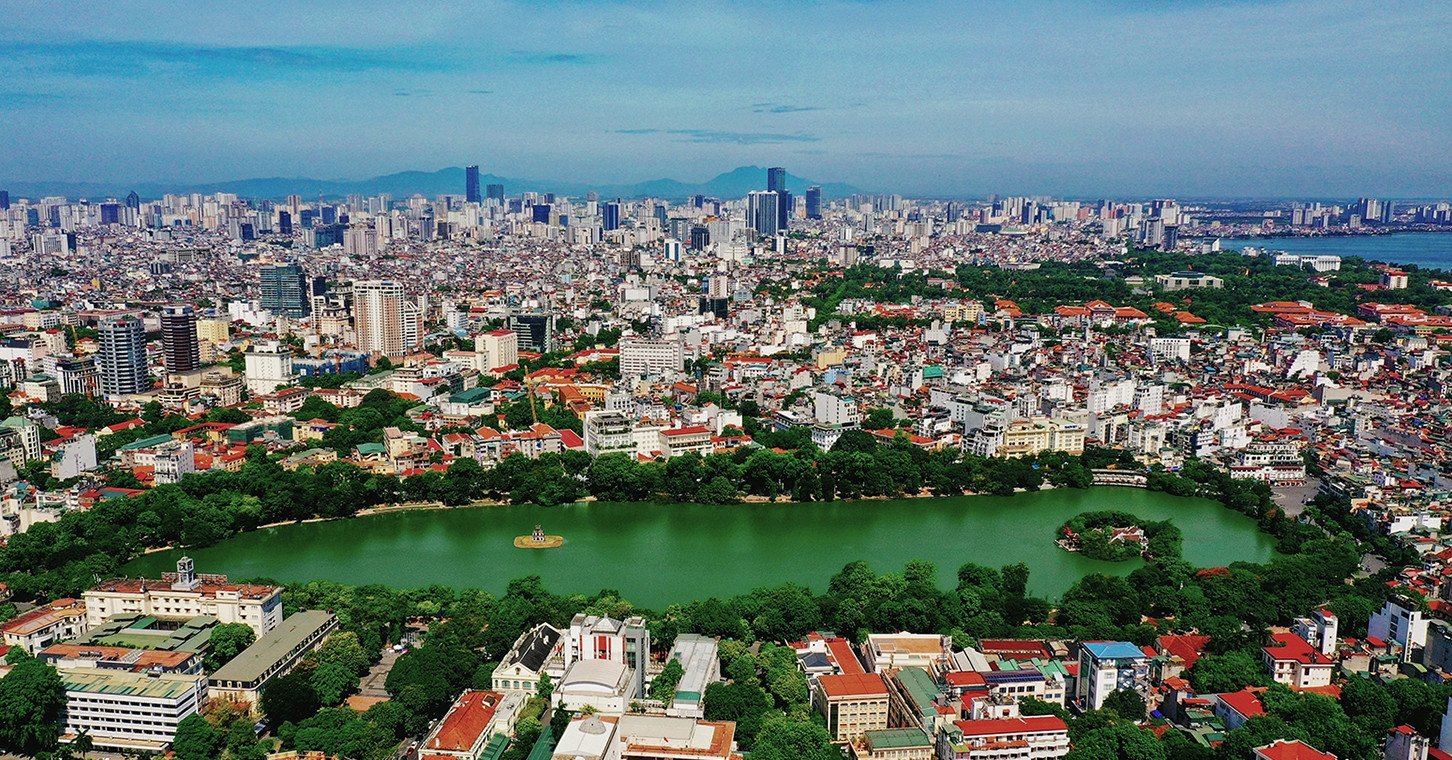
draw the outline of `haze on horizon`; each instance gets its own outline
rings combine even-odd
[[[1444,1],[1414,0],[1381,7],[1348,0],[974,3],[821,0],[730,3],[494,0],[461,8],[391,2],[260,2],[224,5],[173,2],[73,4],[0,1],[0,41],[9,73],[0,89],[0,181],[210,182],[262,176],[353,178],[474,163],[497,175],[604,184],[668,177],[695,182],[742,164],[783,165],[799,176],[906,194],[973,195],[991,192],[1079,195],[1438,197],[1452,189],[1452,29]]]

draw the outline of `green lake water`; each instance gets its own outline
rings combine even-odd
[[[724,596],[791,581],[822,591],[832,575],[853,560],[866,560],[876,571],[896,570],[913,558],[936,562],[943,586],[953,584],[958,566],[969,561],[995,567],[1021,560],[1031,566],[1030,591],[1056,597],[1086,573],[1128,574],[1141,563],[1095,561],[1060,549],[1054,543],[1056,528],[1079,511],[1106,509],[1128,511],[1152,520],[1170,519],[1184,531],[1184,559],[1197,566],[1220,566],[1235,561],[1263,562],[1273,555],[1274,540],[1258,531],[1253,521],[1214,502],[1128,488],[1056,489],[1007,497],[987,496],[823,503],[716,506],[693,504],[594,504],[558,507],[516,506],[399,512],[350,519],[271,528],[240,535],[209,548],[162,552],[139,558],[124,568],[129,575],[155,577],[185,553],[195,558],[198,572],[230,574],[234,578],[266,576],[287,583],[316,579],[410,587],[440,584],[501,592],[509,579],[536,573],[556,593],[590,593],[611,587],[636,604],[652,608],[709,596]],[[563,547],[547,550],[515,549],[512,538],[530,532],[536,524],[567,539]]]

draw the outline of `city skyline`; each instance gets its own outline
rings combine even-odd
[[[0,41],[14,63],[11,80],[0,88],[0,136],[19,149],[0,159],[0,185],[73,181],[207,183],[266,176],[360,177],[474,164],[495,175],[581,183],[634,183],[658,178],[697,179],[740,165],[784,166],[816,182],[843,182],[869,191],[945,197],[997,192],[1077,196],[1432,197],[1445,194],[1452,162],[1439,147],[1448,143],[1449,44],[1436,23],[1437,4],[1412,3],[1372,16],[1353,3],[1184,3],[1168,9],[1124,1],[1102,8],[1067,2],[1024,8],[993,3],[967,10],[939,3],[750,4],[732,8],[561,2],[532,7],[498,2],[476,11],[358,5],[221,9],[90,7],[62,27],[45,6],[11,8]]]

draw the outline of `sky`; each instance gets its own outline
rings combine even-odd
[[[242,3],[0,0],[0,188],[8,181],[206,182],[265,176],[353,178],[471,164],[500,176],[610,183],[667,177],[697,182],[740,165],[782,165],[798,176],[908,195],[1048,194],[1069,196],[1452,197],[1452,17],[1445,0],[1164,0],[896,2],[892,0],[568,1],[441,3],[252,0]]]

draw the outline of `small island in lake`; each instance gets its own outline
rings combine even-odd
[[[1144,521],[1132,514],[1114,511],[1082,512],[1064,523],[1059,530],[1058,545],[1065,550],[1081,553],[1090,558],[1111,561],[1123,561],[1139,557],[1149,558],[1179,555],[1182,542],[1182,532],[1169,521]]]
[[[563,536],[544,534],[542,526],[536,525],[532,533],[515,537],[514,544],[515,548],[532,549],[542,549],[557,548],[565,542]]]

